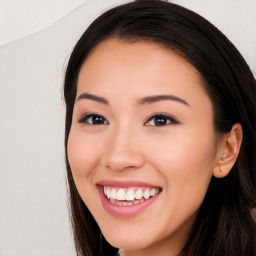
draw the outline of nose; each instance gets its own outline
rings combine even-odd
[[[123,131],[119,130],[120,131],[114,131],[110,137],[108,143],[108,147],[105,153],[105,166],[110,169],[116,171],[121,171],[131,169],[137,169],[143,166],[145,162],[143,153],[141,150],[141,145],[138,132],[132,133],[131,130],[127,131]]]

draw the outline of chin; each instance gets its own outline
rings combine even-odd
[[[103,234],[105,238],[108,242],[110,244],[114,247],[127,250],[141,250],[148,247],[152,244],[152,240],[145,237],[146,236],[142,237],[139,238],[130,234],[129,236],[127,235],[123,235],[119,233],[113,234],[106,234],[106,236],[103,232]]]

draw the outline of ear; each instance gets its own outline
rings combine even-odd
[[[237,123],[235,124],[234,124],[231,130],[228,134],[223,135],[220,139],[218,146],[217,163],[215,167],[214,166],[213,175],[217,178],[222,178],[228,175],[235,163],[239,153],[242,141],[243,135],[241,124]]]

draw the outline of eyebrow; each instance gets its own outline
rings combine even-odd
[[[155,95],[151,96],[148,96],[143,98],[139,100],[139,104],[142,105],[154,103],[159,101],[168,100],[175,101],[183,104],[187,106],[190,106],[185,100],[179,97],[172,95]],[[81,100],[84,99],[92,100],[106,105],[109,105],[109,101],[103,97],[102,97],[87,93],[82,93],[76,100],[76,102]]]
[[[82,93],[76,100],[76,102],[82,100],[80,99],[85,99],[92,100],[97,102],[102,103],[106,105],[109,105],[109,101],[106,99],[102,97],[87,93]]]
[[[153,96],[149,96],[144,98],[139,101],[140,106],[141,105],[153,103],[164,100],[169,100],[178,102],[188,106],[190,106],[185,100],[179,97],[172,95],[155,95]]]

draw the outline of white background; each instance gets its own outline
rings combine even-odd
[[[66,184],[64,158],[64,104],[62,98],[62,83],[66,62],[75,43],[91,21],[109,7],[125,1],[105,0],[30,0],[0,0],[0,171],[0,256],[70,256],[75,255],[69,222],[66,194]],[[193,9],[208,19],[223,31],[242,53],[252,69],[256,74],[256,0],[250,0],[192,0],[179,0],[175,2]]]

